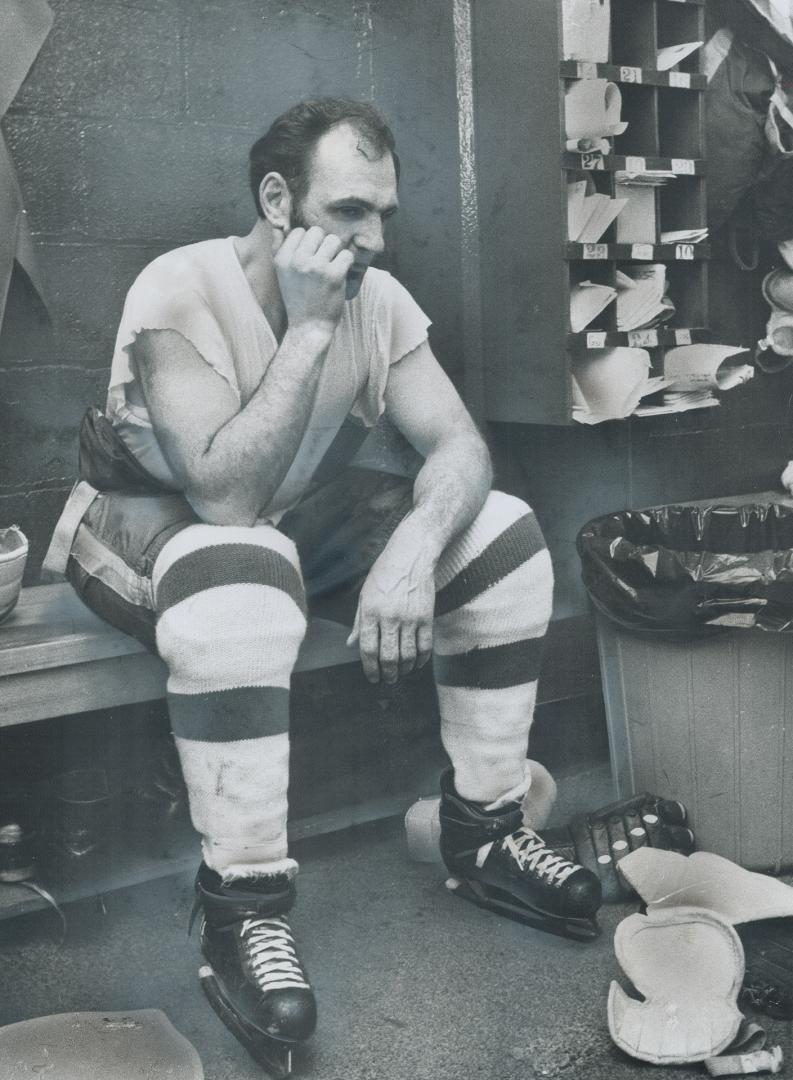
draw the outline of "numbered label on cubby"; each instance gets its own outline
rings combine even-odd
[[[644,172],[646,168],[646,161],[644,157],[634,156],[629,156],[625,158],[625,171],[631,174],[638,174]]]
[[[584,243],[583,250],[582,258],[592,260],[600,260],[608,258],[608,245],[601,243]]]
[[[694,244],[675,244],[675,259],[680,260],[690,261],[694,260]]]
[[[642,69],[638,67],[628,66],[619,66],[619,80],[625,83],[642,83]]]
[[[676,329],[674,332],[675,345],[688,345],[692,343],[692,335],[690,329]]]
[[[695,173],[695,165],[693,160],[689,159],[673,159],[671,161],[671,171],[676,174],[691,175]]]
[[[686,88],[690,88],[691,84],[691,78],[689,73],[679,72],[669,72],[669,87]]]
[[[632,347],[656,347],[658,344],[658,334],[656,330],[652,329],[650,330],[640,330],[628,332],[628,344]]]
[[[606,332],[590,332],[586,334],[586,345],[587,349],[601,349],[606,347]]]
[[[604,170],[604,161],[601,152],[587,152],[581,154],[581,167],[585,170]]]
[[[631,244],[631,258],[637,260],[647,260],[652,261],[654,254],[653,245],[642,243]]]

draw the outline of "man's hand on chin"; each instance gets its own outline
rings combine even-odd
[[[435,599],[435,569],[438,556],[426,532],[412,516],[408,514],[372,567],[361,590],[353,629],[348,639],[349,646],[358,643],[364,672],[369,682],[394,684],[399,676],[425,664],[431,656],[433,615]]]

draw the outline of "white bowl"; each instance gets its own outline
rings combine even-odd
[[[17,525],[6,528],[0,528],[0,622],[9,615],[18,601],[28,552],[28,540]]]

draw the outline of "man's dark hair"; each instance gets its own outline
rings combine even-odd
[[[370,104],[342,98],[323,98],[299,103],[277,118],[266,133],[252,146],[249,156],[249,182],[259,217],[264,217],[260,203],[259,190],[262,179],[270,172],[280,173],[284,178],[295,200],[298,205],[308,190],[312,151],[319,139],[336,125],[346,123],[356,129],[372,146],[379,156],[391,152],[398,181],[400,167],[393,134],[381,114]]]

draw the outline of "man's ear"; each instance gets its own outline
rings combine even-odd
[[[271,226],[283,231],[288,231],[291,223],[292,207],[292,196],[287,184],[282,175],[276,172],[272,172],[265,175],[261,182],[259,189],[259,198],[264,216]]]

